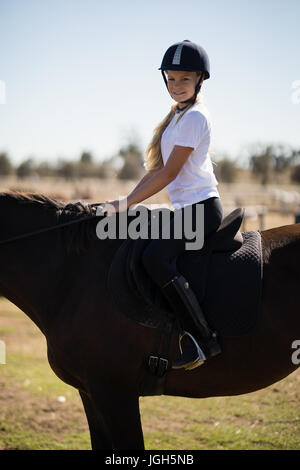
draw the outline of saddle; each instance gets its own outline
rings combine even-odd
[[[196,251],[187,251],[177,257],[174,261],[179,272],[188,280],[200,303],[210,327],[223,336],[237,336],[248,334],[257,322],[261,284],[261,242],[260,233],[256,231],[241,233],[239,229],[242,223],[244,215],[244,209],[238,208],[224,218],[218,230],[206,240],[203,249]],[[162,328],[166,321],[174,316],[160,289],[147,274],[141,262],[141,257],[145,248],[151,240],[139,238],[137,240],[127,239],[121,244],[112,261],[108,275],[108,287],[118,310],[131,319],[144,326],[155,328]],[[148,209],[150,219],[153,212]],[[119,295],[113,295],[117,291]]]
[[[238,208],[225,217],[217,231],[207,238],[202,249],[197,251],[186,251],[175,259],[177,269],[189,282],[200,303],[208,324],[212,330],[217,332],[219,337],[235,337],[250,334],[258,322],[261,299],[262,269],[262,258],[261,237],[259,231],[239,232],[244,215],[244,209]],[[151,240],[140,238],[134,240],[130,238],[124,241],[116,252],[111,264],[107,280],[107,285],[117,309],[130,319],[144,326],[157,329],[156,341],[153,347],[153,353],[149,356],[142,383],[141,395],[147,396],[163,394],[166,373],[169,367],[168,356],[173,327],[180,331],[180,327],[175,323],[174,315],[160,289],[147,274],[141,262],[143,251]],[[148,225],[154,212],[149,210]]]

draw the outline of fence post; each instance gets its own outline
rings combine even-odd
[[[6,364],[6,346],[4,341],[0,340],[0,364]]]
[[[257,211],[257,212],[259,219],[259,230],[261,231],[265,230],[265,215],[267,212],[267,208],[264,206],[260,206]]]

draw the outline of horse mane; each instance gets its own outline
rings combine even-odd
[[[64,206],[62,202],[54,198],[51,198],[43,194],[14,190],[8,190],[10,191],[0,192],[0,198],[4,198],[19,203],[34,204],[40,204],[50,209],[58,209]]]
[[[54,217],[54,224],[61,224],[73,220],[77,220],[96,215],[96,207],[90,204],[79,201],[65,203],[55,198],[50,197],[43,194],[12,190],[5,192],[0,192],[0,199],[3,198],[19,204],[24,204],[33,206],[37,206],[52,213]],[[61,228],[63,242],[68,254],[74,250],[79,253],[88,249],[91,240],[96,239],[95,221],[96,217],[95,218],[87,220]]]

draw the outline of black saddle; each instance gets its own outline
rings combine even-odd
[[[224,218],[218,230],[206,240],[203,249],[196,251],[186,251],[175,260],[178,270],[189,282],[203,308],[204,313],[211,328],[226,336],[234,336],[248,333],[256,325],[260,295],[261,277],[261,242],[259,232],[247,232],[243,234],[239,231],[244,215],[244,209],[238,208]],[[168,304],[161,292],[160,288],[150,279],[143,266],[141,260],[142,253],[151,240],[140,238],[136,240],[126,239],[119,248],[113,259],[108,276],[108,285],[117,308],[128,317],[142,325],[158,329],[172,313]]]

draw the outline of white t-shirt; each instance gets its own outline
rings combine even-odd
[[[175,145],[190,147],[194,148],[175,179],[167,186],[167,188],[172,205],[176,208],[202,201],[211,197],[220,197],[217,188],[218,182],[214,174],[212,162],[208,153],[211,137],[211,127],[209,114],[206,106],[202,103],[196,103],[185,113],[176,125],[174,125],[179,116],[177,112],[162,135],[161,144],[162,158],[165,165]]]

